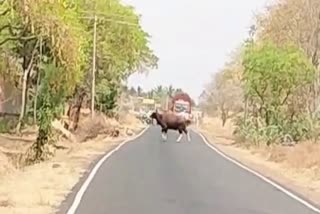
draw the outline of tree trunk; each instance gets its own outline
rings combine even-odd
[[[80,112],[85,95],[86,97],[86,92],[82,89],[76,89],[75,96],[73,101],[70,105],[68,110],[67,115],[69,118],[69,123],[67,127],[69,131],[74,131],[77,129],[79,120],[80,118]]]
[[[38,96],[38,92],[40,84],[41,68],[38,71],[37,76],[37,80],[35,92],[34,106],[33,113],[34,119],[33,117],[34,121],[34,124],[36,124],[37,120],[37,106]],[[40,55],[39,64],[42,65],[42,38],[40,38]]]
[[[29,66],[30,67],[25,70],[24,69],[23,80],[22,90],[21,105],[21,109],[19,119],[19,121],[16,128],[16,132],[19,133],[21,129],[23,119],[24,119],[25,114],[26,110],[27,94],[28,86],[27,88],[28,77],[31,70],[32,62],[33,64],[33,58],[30,62]]]
[[[245,95],[245,99],[244,102],[245,100],[244,113],[244,124],[246,127],[247,123],[248,109],[248,99],[247,95]]]
[[[40,41],[37,41],[32,51],[31,57],[28,63],[26,57],[24,57],[23,68],[24,72],[23,76],[22,91],[21,103],[22,101],[20,115],[18,125],[17,123],[16,132],[18,133],[20,132],[22,124],[22,122],[24,118],[26,110],[27,95],[28,85],[28,78],[31,71],[33,67],[34,59],[37,50],[38,42]]]
[[[226,123],[227,119],[227,112],[223,107],[221,110],[221,114],[222,126],[224,127]]]

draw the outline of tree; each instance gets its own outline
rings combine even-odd
[[[227,120],[235,114],[239,113],[242,109],[242,90],[240,86],[233,83],[231,79],[224,72],[220,72],[214,75],[212,80],[209,86],[208,86],[205,98],[204,98],[206,103],[205,107],[207,111],[218,111],[223,125],[224,126]]]
[[[249,100],[254,111],[252,116],[263,119],[263,123],[256,123],[257,128],[263,126],[267,127],[274,126],[278,127],[279,132],[286,134],[294,135],[292,128],[294,123],[301,119],[298,117],[307,111],[305,100],[301,102],[297,101],[297,96],[301,91],[306,89],[312,82],[315,74],[315,70],[302,51],[292,45],[286,45],[278,47],[272,43],[265,43],[260,45],[250,45],[246,50],[243,61],[244,67],[245,93]],[[304,103],[299,109],[295,108],[298,104],[300,105]]]
[[[218,114],[221,119],[223,127],[228,119],[232,118],[244,109],[244,102],[243,84],[242,80],[243,76],[243,66],[242,64],[244,48],[244,44],[242,44],[234,50],[230,55],[230,59],[225,63],[223,68],[213,75],[210,81],[203,92],[201,96],[201,101],[199,106],[203,109],[202,110],[212,115]]]
[[[137,94],[137,92],[135,88],[133,87],[131,87],[129,91],[129,94],[132,96],[136,96]]]
[[[312,57],[315,52],[319,49],[318,43],[318,39],[320,23],[319,17],[320,2],[316,0],[278,0],[278,2],[269,7],[266,14],[260,14],[257,18],[257,39],[261,41],[272,40],[275,44],[280,45],[290,42],[292,42],[303,49],[308,57]]]
[[[142,96],[143,91],[141,87],[139,85],[137,88],[137,94],[138,96]]]
[[[143,72],[152,67],[156,67],[158,59],[149,47],[148,39],[149,35],[140,27],[140,18],[131,7],[122,5],[118,0],[95,0],[91,1],[81,0],[73,2],[66,0],[61,1],[19,0],[2,0],[0,4],[0,66],[1,76],[9,76],[10,81],[14,82],[23,91],[20,124],[25,116],[26,108],[32,106],[30,100],[35,99],[34,95],[38,94],[38,100],[33,107],[37,111],[38,117],[36,118],[39,129],[37,141],[30,150],[30,162],[37,162],[47,158],[46,146],[51,142],[52,128],[51,122],[63,114],[62,108],[67,100],[73,100],[75,105],[70,106],[69,113],[70,117],[75,118],[73,122],[77,123],[83,97],[90,86],[88,83],[90,78],[92,63],[92,46],[93,20],[86,15],[99,14],[97,29],[97,95],[91,99],[97,99],[103,107],[103,111],[112,111],[117,108],[117,103],[123,89],[123,81],[134,72]],[[72,130],[76,128],[76,124],[70,126]]]
[[[257,17],[257,41],[271,41],[275,44],[280,46],[287,43],[292,43],[303,50],[307,57],[311,60],[313,64],[317,69],[319,65],[320,37],[320,1],[314,0],[278,0],[277,4],[274,4],[268,8],[268,12]],[[312,86],[310,86],[310,91],[308,96],[313,97],[312,102],[309,107],[313,112],[317,110],[320,103],[320,77],[319,70],[317,70],[317,74]]]
[[[175,90],[173,86],[171,85],[169,85],[169,87],[167,89],[168,96],[172,97],[174,94]]]
[[[135,72],[142,72],[151,67],[156,67],[157,63],[157,58],[149,47],[148,40],[149,36],[140,26],[140,19],[134,12],[132,7],[121,5],[118,1],[112,0],[98,0],[90,2],[84,0],[83,3],[84,7],[89,11],[94,11],[102,17],[99,21],[97,28],[97,66],[98,70],[97,75],[97,88],[104,88],[107,90],[100,90],[95,98],[99,105],[108,106],[106,109],[110,110],[116,108],[117,102],[117,98],[121,92],[121,82]],[[92,23],[89,22],[88,26],[88,30],[92,31]],[[104,99],[106,96],[109,99]],[[111,101],[108,103],[104,103],[108,101]]]
[[[227,110],[226,106],[237,107],[238,111],[243,111],[234,120],[237,128],[235,132],[236,136],[240,136],[243,140],[256,143],[272,143],[283,142],[286,138],[297,142],[319,134],[317,128],[318,123],[316,115],[320,105],[319,57],[320,9],[320,1],[314,0],[279,0],[274,4],[268,7],[266,13],[259,14],[256,18],[256,23],[251,26],[248,39],[237,48],[224,66],[212,79],[206,87],[201,97],[201,106],[208,112],[218,113],[223,122],[231,110]]]

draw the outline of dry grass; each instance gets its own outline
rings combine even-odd
[[[143,128],[136,120],[129,118],[127,122],[125,118],[126,123],[120,124],[115,121],[105,120],[106,123],[98,122],[104,127],[116,126],[121,128],[121,137],[115,138],[106,138],[102,136],[91,140],[81,144],[77,143],[61,142],[58,144],[67,148],[63,150],[57,150],[56,155],[52,160],[18,170],[13,167],[13,164],[8,156],[0,152],[0,213],[12,214],[15,213],[27,213],[38,214],[54,213],[55,209],[64,199],[72,188],[78,181],[81,176],[92,162],[98,157],[115,146],[127,137],[126,132],[130,127],[132,134]],[[22,152],[26,147],[25,143],[15,141],[10,143],[16,145],[15,152],[19,143],[21,147],[20,150]],[[8,145],[9,141],[6,142],[0,141],[0,148],[6,148],[6,153],[10,149]]]
[[[223,142],[225,144],[232,144],[234,140],[233,135],[234,126],[232,122],[229,119],[226,123],[225,126],[222,126],[222,123],[220,119],[218,118],[209,118],[205,117],[203,120],[203,122],[201,125],[201,129],[208,132],[212,133],[211,137],[213,137],[217,139],[223,139],[222,143]]]
[[[121,125],[114,119],[110,119],[105,116],[106,115],[100,114],[96,114],[94,118],[92,120],[91,116],[86,116],[88,117],[83,118],[83,120],[79,122],[79,126],[75,134],[78,142],[83,142],[97,137],[97,136],[105,134],[109,136],[117,136],[115,133],[116,131],[121,129]]]
[[[308,142],[301,143],[293,147],[287,147],[278,145],[269,147],[265,146],[254,147],[252,146],[249,147],[235,144],[232,134],[234,127],[231,121],[228,121],[224,128],[222,127],[221,122],[218,118],[206,118],[200,129],[210,140],[215,143],[217,147],[229,155],[260,172],[299,192],[314,202],[320,202],[320,144],[316,144]]]
[[[10,161],[9,157],[2,152],[0,152],[0,175],[6,175],[14,171],[15,169],[15,168]]]
[[[319,168],[320,166],[320,155],[319,157],[320,151],[320,145],[308,142],[298,145],[293,149],[291,151],[287,149],[286,151],[280,150],[278,153],[283,155],[285,160],[289,163],[291,167],[298,168],[309,168],[307,169],[315,168]]]

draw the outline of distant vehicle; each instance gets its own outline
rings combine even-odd
[[[151,120],[150,115],[146,114],[145,113],[142,117],[142,121],[146,123],[147,124],[151,124],[152,122],[152,118]]]
[[[191,120],[192,120],[192,116],[191,112],[192,106],[192,100],[190,96],[186,93],[179,93],[174,96],[173,96],[171,100],[171,104],[169,108],[170,110],[179,115],[181,115],[185,117],[186,119]]]
[[[146,111],[140,110],[139,115],[138,113],[138,118],[143,122],[149,124],[153,123],[152,122],[151,117],[150,119],[151,111]]]

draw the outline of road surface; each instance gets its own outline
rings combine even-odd
[[[75,213],[80,214],[312,214],[316,213],[264,181],[227,160],[206,146],[201,137],[195,133],[191,133],[192,143],[187,143],[185,136],[179,144],[175,142],[178,133],[172,132],[168,133],[168,142],[162,143],[159,127],[151,127],[141,136],[133,142],[127,144],[109,158],[101,167],[88,187]],[[69,207],[72,201],[66,201]]]

